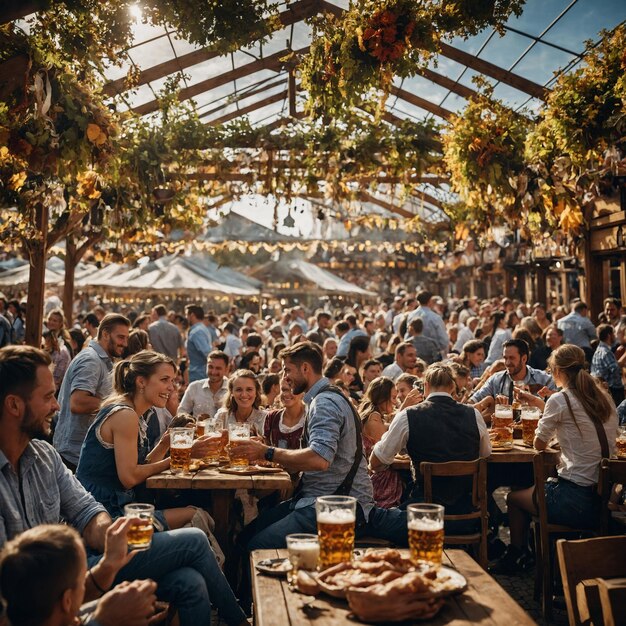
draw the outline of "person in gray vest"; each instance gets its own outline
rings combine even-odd
[[[491,445],[486,425],[480,413],[472,407],[456,402],[452,396],[455,389],[454,373],[448,365],[436,363],[427,368],[424,375],[424,391],[426,398],[423,402],[400,411],[394,418],[388,430],[374,447],[370,459],[370,468],[374,471],[382,470],[392,464],[397,453],[406,448],[411,460],[412,472],[415,484],[408,501],[421,501],[422,495],[419,467],[422,461],[440,463],[452,461],[467,461],[489,456],[491,452]],[[467,485],[463,479],[439,479],[432,484],[435,501],[445,506],[448,513],[465,513],[471,505],[471,478]]]

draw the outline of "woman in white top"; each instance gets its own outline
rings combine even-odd
[[[602,452],[598,427],[604,431],[608,444],[609,454],[613,453],[618,425],[615,406],[607,394],[584,369],[585,355],[581,348],[568,344],[557,348],[550,356],[548,363],[555,381],[562,390],[549,397],[535,433],[534,446],[536,450],[544,450],[555,435],[561,450],[557,480],[549,479],[545,485],[548,522],[591,529],[595,524],[596,512],[594,505],[594,497],[599,476],[599,468]],[[537,513],[533,498],[534,487],[511,492],[507,499],[511,536],[511,545],[496,567],[502,573],[515,571],[523,566],[530,516]]]
[[[232,374],[228,381],[228,389],[221,408],[216,414],[216,418],[223,420],[224,428],[228,428],[228,424],[241,423],[250,423],[253,435],[264,436],[264,425],[267,412],[259,409],[262,399],[262,393],[260,384],[255,374],[251,370],[239,369]]]

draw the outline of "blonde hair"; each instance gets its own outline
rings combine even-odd
[[[392,392],[395,386],[394,381],[388,377],[382,376],[373,380],[369,385],[359,406],[358,411],[362,421],[366,422],[369,416],[374,412],[378,412],[382,414],[381,406],[386,402],[390,401]]]
[[[564,344],[553,351],[548,360],[549,367],[553,373],[558,369],[567,382],[565,388],[570,389],[583,407],[587,415],[592,421],[603,423],[609,419],[613,410],[613,405],[606,392],[597,384],[589,373],[584,369],[585,361],[585,354],[580,347],[570,344]]]
[[[424,380],[432,388],[451,388],[456,389],[455,375],[453,369],[447,364],[436,363],[427,367],[424,373]]]

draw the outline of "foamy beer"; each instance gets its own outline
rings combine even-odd
[[[319,543],[319,560],[320,568],[324,569],[332,565],[350,561],[354,547],[357,498],[346,496],[323,496],[316,499],[316,512]]]
[[[170,469],[175,473],[188,473],[191,457],[191,451],[195,430],[195,428],[174,428],[170,430]]]
[[[617,436],[616,441],[616,450],[615,450],[617,458],[626,459],[626,429],[620,429]]]
[[[492,427],[497,428],[513,426],[514,419],[512,407],[508,405],[496,404],[494,414],[493,414],[491,423]]]
[[[289,558],[292,567],[290,579],[294,581],[299,570],[314,571],[317,569],[320,551],[318,535],[313,534],[295,534],[287,535],[286,540]]]
[[[437,565],[441,564],[442,560],[444,537],[444,507],[436,504],[412,504],[407,507],[408,537],[411,560],[416,564],[421,561],[429,562]]]
[[[535,432],[541,415],[541,411],[538,407],[522,406],[522,439],[524,444],[532,447],[534,442]]]
[[[153,523],[154,506],[150,504],[132,503],[124,506],[124,513],[126,517],[138,518],[142,521],[131,526],[128,532],[127,537],[128,548],[131,550],[147,550],[150,546],[154,530]]]
[[[222,437],[221,422],[215,419],[208,419],[203,422],[204,428],[204,433],[208,438],[206,451],[203,460],[209,463],[214,463],[219,461],[220,456],[222,449]]]
[[[197,420],[195,426],[195,437],[199,438],[200,437],[204,436],[205,432],[205,421],[203,420]]]
[[[229,451],[230,467],[235,468],[247,468],[249,464],[248,458],[240,453],[238,453],[238,443],[249,440],[251,436],[251,428],[249,423],[235,423],[228,425],[229,447]]]

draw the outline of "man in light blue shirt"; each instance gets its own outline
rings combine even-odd
[[[489,397],[494,403],[497,396],[506,396],[511,403],[514,398],[514,383],[519,382],[527,385],[531,393],[536,394],[541,388],[546,387],[551,390],[556,390],[556,386],[551,376],[544,371],[535,369],[527,365],[529,354],[528,344],[522,339],[510,339],[504,343],[503,352],[506,369],[489,377],[484,385],[470,397],[469,403],[480,403]]]
[[[248,545],[249,550],[285,547],[286,534],[316,532],[315,501],[319,495],[349,495],[357,499],[356,533],[391,540],[398,545],[407,545],[406,512],[395,509],[382,509],[374,505],[372,484],[367,469],[367,463],[363,454],[360,433],[361,425],[347,398],[322,376],[322,353],[320,348],[311,342],[300,342],[282,352],[284,380],[292,389],[294,394],[306,393],[304,400],[308,410],[302,449],[295,450],[278,449],[253,440],[240,444],[241,451],[250,461],[264,459],[278,463],[291,473],[303,472],[301,487],[294,498],[261,515],[246,532],[254,535]]]
[[[596,329],[592,321],[587,317],[588,309],[586,303],[579,301],[573,304],[571,313],[557,321],[557,327],[563,331],[564,337],[564,343],[569,343],[584,349],[589,359],[591,346],[590,341],[597,338],[597,334]]]
[[[209,331],[203,322],[204,316],[204,312],[203,308],[197,305],[188,305],[185,309],[190,328],[188,334],[186,347],[189,364],[189,383],[206,378],[206,366],[208,355],[212,350],[211,336]]]
[[[447,356],[450,341],[446,330],[444,320],[431,307],[433,296],[431,292],[423,290],[417,294],[417,300],[420,305],[416,310],[409,314],[407,321],[407,325],[417,317],[421,317],[423,324],[423,336],[428,337],[436,343],[439,350],[444,357]]]
[[[113,359],[121,356],[128,343],[130,321],[124,316],[117,314],[108,314],[102,320],[98,328],[97,340],[91,340],[86,349],[82,350],[70,363],[59,392],[60,409],[52,443],[68,467],[75,471],[87,431],[101,405],[102,400],[111,394]]]
[[[368,336],[366,331],[359,327],[356,316],[353,314],[347,314],[344,319],[350,326],[350,329],[340,338],[336,356],[343,357],[347,357],[348,353],[349,353],[350,343],[353,338],[359,336]]]

